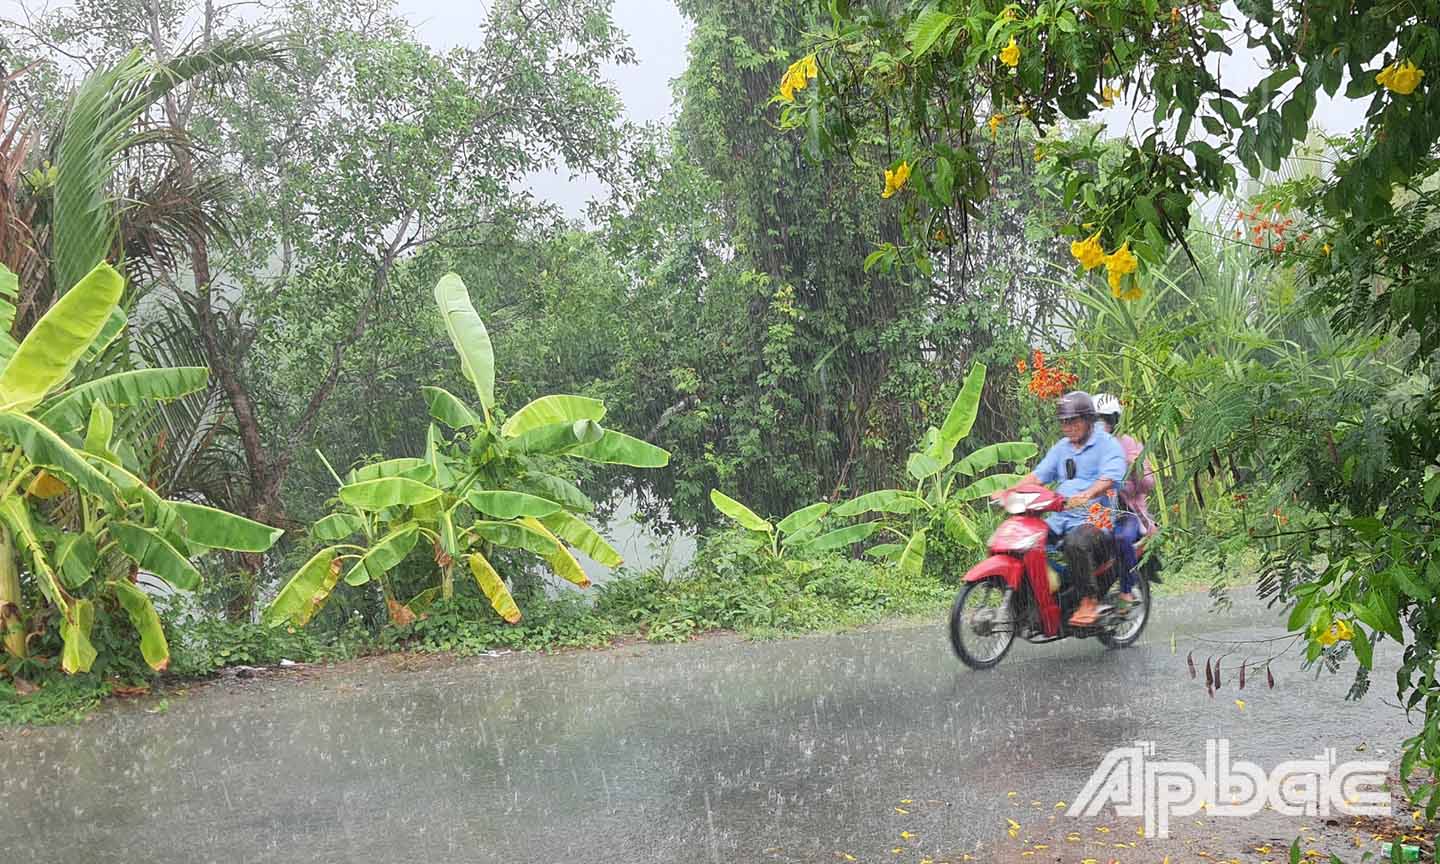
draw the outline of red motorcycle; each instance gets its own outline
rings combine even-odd
[[[1137,641],[1148,619],[1151,605],[1150,584],[1160,582],[1158,555],[1144,556],[1145,537],[1137,543],[1136,585],[1133,590],[1134,601],[1122,608],[1116,556],[1112,553],[1095,567],[1096,583],[1104,603],[1110,606],[1092,626],[1075,627],[1067,622],[1082,599],[1077,585],[1069,584],[1061,547],[1048,545],[1049,527],[1039,514],[1066,510],[1066,498],[1044,486],[1026,485],[1002,493],[999,502],[1011,516],[999,526],[987,545],[992,555],[966,572],[950,618],[950,635],[954,651],[965,664],[977,670],[995,666],[1009,650],[1017,635],[1035,644],[1070,637],[1095,637],[1108,647],[1127,647]]]

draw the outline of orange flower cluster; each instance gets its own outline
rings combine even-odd
[[[1113,524],[1108,510],[1097,502],[1090,505],[1088,513],[1087,520],[1090,524],[1098,529],[1107,531],[1113,529]]]
[[[1033,371],[1026,385],[1031,393],[1041,399],[1055,399],[1072,388],[1078,381],[1078,376],[1065,370],[1063,360],[1059,361],[1056,366],[1047,366],[1045,353],[1037,350],[1033,352],[1032,359],[1033,366],[1028,368],[1025,359],[1017,360],[1016,368],[1022,374],[1026,373],[1027,369]]]
[[[1251,210],[1241,210],[1237,215],[1245,225],[1253,244],[1277,253],[1285,251],[1288,241],[1287,232],[1295,222],[1290,218],[1278,219],[1279,204],[1273,205],[1274,217],[1266,215],[1264,207],[1258,204]],[[1237,238],[1244,236],[1245,232],[1237,228],[1235,234]],[[1308,233],[1300,239],[1308,239]]]

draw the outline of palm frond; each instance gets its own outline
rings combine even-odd
[[[52,267],[55,293],[62,294],[114,250],[119,224],[117,209],[109,191],[120,153],[128,148],[165,138],[168,142],[179,142],[176,131],[162,128],[136,129],[136,124],[151,108],[183,84],[231,72],[242,65],[259,62],[282,63],[288,50],[279,38],[264,34],[223,39],[205,49],[185,54],[166,64],[151,64],[137,49],[110,67],[96,72],[79,87],[67,111],[55,150],[57,172],[53,212]]]

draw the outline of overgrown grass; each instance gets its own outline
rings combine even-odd
[[[426,618],[402,629],[388,629],[382,636],[388,648],[477,654],[498,649],[533,650],[603,646],[619,636],[637,636],[658,642],[683,641],[701,633],[726,629],[759,636],[840,629],[943,608],[954,591],[932,575],[907,576],[892,567],[834,557],[806,560],[775,560],[756,553],[720,534],[705,545],[695,563],[682,578],[666,580],[658,571],[621,575],[597,589],[593,606],[571,594],[552,599],[537,595],[519,600],[525,616],[516,626],[499,621],[482,598],[462,593],[449,602],[438,603]]]

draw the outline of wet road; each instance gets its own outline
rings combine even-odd
[[[1366,758],[1390,759],[1407,729],[1402,713],[1383,705],[1398,653],[1377,651],[1376,689],[1361,703],[1341,701],[1352,677],[1301,673],[1293,656],[1277,660],[1275,690],[1253,673],[1243,694],[1234,689],[1241,654],[1225,660],[1226,685],[1213,700],[1186,674],[1185,653],[1215,650],[1197,639],[1256,639],[1283,633],[1275,614],[1240,596],[1230,613],[1210,613],[1206,597],[1163,598],[1139,646],[1108,652],[1092,641],[1017,647],[996,670],[972,673],[953,659],[939,623],[758,643],[723,637],[680,646],[634,646],[604,652],[477,659],[416,672],[380,671],[379,665],[197,691],[155,715],[131,706],[76,727],[0,732],[0,847],[12,861],[163,862],[510,862],[835,861],[842,851],[863,860],[887,860],[901,827],[921,838],[905,856],[970,849],[1005,832],[1008,792],[1042,801],[1072,800],[1108,749],[1140,739],[1157,741],[1157,758],[1201,760],[1207,737],[1230,737],[1234,756],[1270,766],[1335,747],[1343,760],[1366,742]],[[902,819],[894,809],[903,798],[916,802]]]

